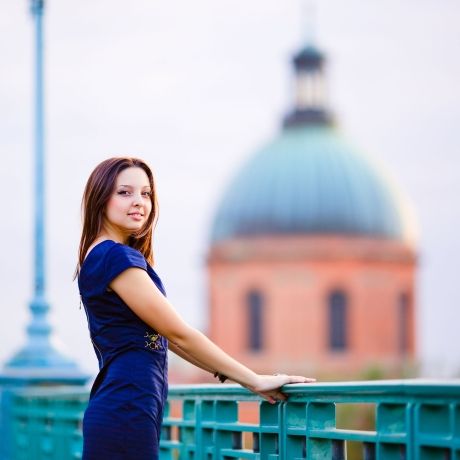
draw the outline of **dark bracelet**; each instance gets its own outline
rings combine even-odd
[[[217,372],[215,372],[214,375],[214,377],[218,378],[218,380],[222,383],[224,383],[228,378],[228,377],[224,375]]]

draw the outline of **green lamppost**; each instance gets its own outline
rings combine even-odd
[[[31,320],[27,328],[27,343],[6,364],[0,373],[1,404],[0,427],[0,458],[8,458],[9,442],[10,437],[8,418],[10,406],[11,395],[17,388],[32,385],[81,385],[87,382],[89,376],[83,373],[73,361],[59,352],[52,344],[50,339],[52,330],[48,318],[48,314],[50,307],[46,297],[46,257],[45,245],[46,237],[45,174],[44,129],[44,80],[43,35],[44,0],[31,0],[31,12],[34,24],[35,60],[34,71],[35,75],[34,128],[34,221],[34,290],[33,297],[30,303]]]

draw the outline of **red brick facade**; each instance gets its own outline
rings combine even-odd
[[[416,261],[414,250],[399,241],[341,236],[276,236],[238,239],[217,244],[211,248],[208,259],[209,281],[210,337],[232,355],[257,371],[266,373],[283,372],[322,375],[352,375],[374,365],[397,374],[404,364],[415,359],[414,276]],[[337,290],[346,297],[345,346],[339,351],[330,348],[330,295]],[[261,350],[251,351],[248,298],[248,293],[256,291],[261,294]]]

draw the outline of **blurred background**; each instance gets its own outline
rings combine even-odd
[[[324,0],[313,5],[296,0],[275,1],[119,2],[81,0],[75,3],[47,1],[45,18],[47,250],[48,297],[52,307],[51,319],[60,347],[92,375],[98,370],[73,276],[80,230],[80,200],[87,177],[97,163],[110,156],[136,155],[148,161],[155,171],[160,204],[160,218],[155,238],[156,268],[165,284],[170,300],[189,322],[210,334],[231,352],[255,366],[293,356],[294,349],[303,357],[285,367],[321,373],[321,362],[339,363],[344,356],[372,367],[409,359],[412,372],[425,376],[460,376],[460,349],[457,338],[460,315],[456,265],[460,256],[459,229],[460,113],[459,4],[454,0],[414,0],[377,2]],[[0,173],[3,190],[0,237],[3,244],[0,274],[2,309],[0,359],[3,363],[24,343],[32,293],[33,217],[33,34],[28,2],[6,0],[1,4],[0,145],[3,156]],[[301,119],[312,97],[302,93],[302,71],[311,76],[319,69],[326,88],[315,108],[328,115],[324,120]],[[273,158],[271,174],[281,163],[287,172],[275,194],[281,200],[272,209],[266,193],[276,181],[266,183],[262,165],[248,172],[248,161]],[[260,317],[265,305],[275,318],[284,316],[319,331],[317,337],[297,331],[300,338],[284,350],[279,338],[291,334],[289,328]],[[233,207],[232,183],[242,177],[252,205]],[[356,169],[363,168],[357,178],[371,185],[345,198],[335,178],[341,177],[352,190]],[[242,348],[232,349],[232,337],[219,335],[214,318],[242,320],[228,329]],[[305,57],[309,63],[296,72],[290,60],[308,45],[318,53]],[[302,213],[304,190],[318,192],[314,215]],[[344,160],[343,176],[323,176],[334,161],[334,148]],[[366,350],[366,340],[378,333],[380,347],[369,351],[362,362],[352,350]],[[295,139],[288,138],[281,122],[294,113]],[[316,165],[321,174],[291,176],[300,166]],[[327,313],[339,312],[336,326],[327,324]],[[374,193],[376,198],[359,205],[354,199]],[[295,283],[279,283],[277,290],[270,290],[274,277]],[[248,221],[246,217],[260,208],[268,211]],[[247,324],[260,318],[263,333]],[[329,217],[334,209],[343,219]],[[353,330],[342,332],[347,320]],[[409,313],[400,317],[393,307]],[[261,333],[260,344],[250,339]],[[227,291],[242,294],[230,299]],[[268,340],[277,329],[278,339]],[[332,184],[324,191],[319,184]],[[247,303],[249,317],[242,313]]]

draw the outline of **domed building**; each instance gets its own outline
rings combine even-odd
[[[396,374],[403,364],[413,361],[415,352],[414,289],[416,261],[412,220],[405,199],[376,163],[348,143],[337,130],[324,101],[324,55],[313,46],[307,46],[294,56],[296,91],[294,109],[284,118],[282,130],[276,138],[254,154],[236,175],[224,194],[214,219],[208,258],[210,317],[210,337],[238,359],[260,372],[279,372],[312,373],[316,375],[348,375],[375,365]]]

